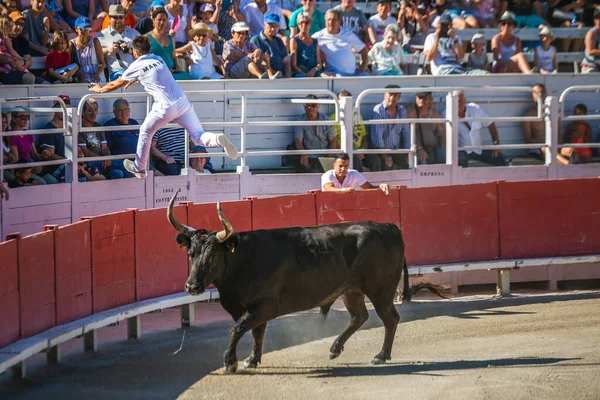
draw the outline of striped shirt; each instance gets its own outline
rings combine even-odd
[[[169,157],[173,157],[176,162],[180,163],[184,163],[185,153],[185,132],[183,128],[178,127],[176,128],[162,128],[156,132],[152,139],[156,144],[157,149],[167,156]]]
[[[404,123],[399,123],[397,124],[377,124],[372,126],[371,131],[370,143],[372,148],[398,149],[410,147],[410,132],[409,125]],[[373,119],[391,119],[384,102],[383,102],[374,106],[373,115]],[[396,113],[396,118],[401,119],[407,118],[407,114],[406,109],[398,103]]]

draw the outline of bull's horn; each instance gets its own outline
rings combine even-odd
[[[223,242],[227,240],[234,232],[234,231],[231,225],[223,213],[220,204],[220,202],[217,202],[217,210],[219,218],[224,228],[224,230],[218,232],[217,234],[217,238],[219,242]]]
[[[170,223],[177,231],[189,237],[196,231],[188,226],[182,224],[175,219],[173,211],[174,202],[179,192],[179,188],[171,199],[168,206],[168,211],[167,216]]]

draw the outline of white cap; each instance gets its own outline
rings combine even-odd
[[[249,31],[249,29],[248,25],[244,22],[236,22],[233,26],[232,25],[231,32],[236,32]]]

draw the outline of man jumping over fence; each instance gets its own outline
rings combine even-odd
[[[150,53],[150,39],[146,36],[137,36],[133,41],[133,53],[135,60],[118,79],[107,84],[103,87],[96,84],[90,84],[90,90],[97,93],[104,93],[113,91],[123,86],[127,88],[136,81],[140,82],[146,92],[152,96],[154,101],[151,111],[146,117],[140,129],[135,162],[124,160],[124,167],[136,177],[142,179],[146,177],[146,170],[151,147],[151,139],[155,132],[170,122],[176,122],[188,131],[192,141],[205,147],[223,147],[227,155],[232,159],[238,158],[238,152],[234,145],[230,143],[225,135],[205,132],[191,104],[181,88],[176,82],[167,66],[161,58]]]

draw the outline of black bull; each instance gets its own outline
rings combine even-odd
[[[243,368],[255,368],[261,361],[263,339],[268,321],[282,315],[319,307],[325,316],[335,300],[341,296],[350,316],[349,324],[343,333],[335,339],[330,350],[330,359],[338,357],[344,349],[345,341],[364,324],[368,317],[365,296],[369,298],[385,327],[384,343],[380,352],[373,360],[372,364],[380,364],[390,359],[395,332],[400,319],[394,304],[394,298],[403,270],[405,274],[403,300],[408,301],[417,289],[427,288],[443,297],[435,285],[421,284],[410,289],[408,285],[408,272],[404,255],[404,244],[400,229],[392,223],[377,223],[370,221],[342,223],[315,227],[295,227],[235,233],[217,203],[217,211],[224,229],[218,232],[192,229],[178,222],[172,213],[175,194],[168,205],[168,220],[178,232],[176,239],[180,247],[186,248],[192,263],[191,272],[184,289],[192,295],[199,295],[212,283],[218,288],[221,305],[234,319],[235,323],[230,332],[230,344],[224,354],[224,366],[228,372],[235,372],[237,368],[236,346],[243,335],[251,329],[254,342],[252,351]]]

